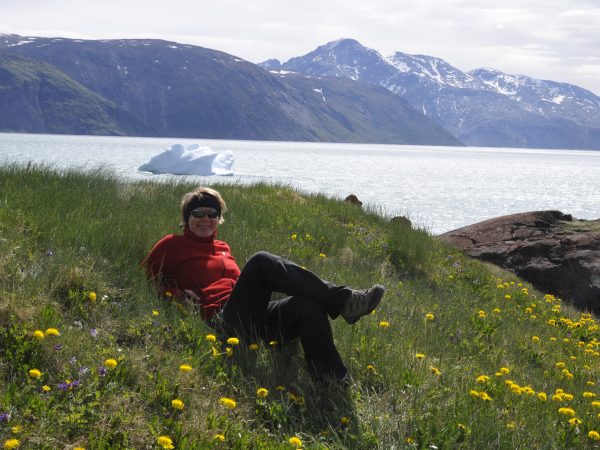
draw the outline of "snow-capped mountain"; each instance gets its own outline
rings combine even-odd
[[[600,149],[600,97],[582,88],[565,83],[535,79],[522,75],[509,75],[493,69],[480,69],[464,72],[439,58],[425,55],[411,55],[399,52],[387,58],[351,39],[342,39],[321,46],[306,55],[293,58],[282,64],[274,60],[262,64],[264,68],[297,72],[308,75],[347,78],[380,85],[408,100],[411,105],[441,125],[466,144],[480,146],[558,148]]]

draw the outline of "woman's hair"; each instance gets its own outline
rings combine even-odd
[[[219,211],[219,225],[224,222],[223,214],[228,210],[225,202],[218,191],[207,187],[199,187],[191,192],[186,193],[182,198],[180,205],[181,217],[181,221],[180,226],[186,226],[192,210],[202,206],[207,206],[215,208]]]

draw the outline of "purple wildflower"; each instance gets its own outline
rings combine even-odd
[[[53,251],[50,249],[49,248],[46,252],[46,256],[50,257],[53,256]]]
[[[84,366],[79,368],[78,369],[78,373],[82,375],[84,375],[89,372],[89,368]]]
[[[74,355],[69,361],[71,365],[75,365],[77,363],[77,359]]]
[[[98,374],[101,376],[105,376],[107,373],[107,368],[104,366],[102,365],[98,367]]]
[[[58,351],[62,350],[62,345],[60,344],[55,344],[54,347],[55,350]]]
[[[98,332],[96,328],[94,328],[90,330],[90,335],[94,338],[96,338],[98,336]]]
[[[0,413],[0,422],[8,422],[10,418],[11,414],[8,412],[4,413]]]
[[[68,390],[69,386],[69,384],[65,382],[63,382],[58,384],[58,389],[62,391],[64,391]]]

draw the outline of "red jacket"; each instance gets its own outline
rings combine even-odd
[[[201,300],[200,308],[203,318],[208,319],[221,309],[228,299],[239,276],[240,270],[231,254],[230,247],[225,242],[212,238],[200,238],[195,235],[186,227],[183,235],[168,235],[158,241],[141,264],[147,268],[149,278],[155,281],[163,293],[170,291],[176,298],[184,295],[183,290],[190,290],[197,294]]]

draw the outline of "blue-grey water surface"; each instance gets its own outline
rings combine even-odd
[[[124,179],[170,179],[171,175],[155,175],[137,171],[137,167],[174,143],[207,145],[215,151],[232,150],[235,158],[233,177],[185,177],[201,184],[215,181],[245,183],[261,181],[285,183],[306,192],[319,192],[342,198],[352,193],[366,204],[377,208],[386,215],[407,215],[416,224],[436,234],[500,215],[534,210],[557,209],[581,219],[600,219],[600,151],[553,150],[395,145],[245,141],[165,138],[110,137],[16,134],[0,134],[0,162],[46,163],[57,168],[75,167],[86,170],[101,166],[108,167]]]

